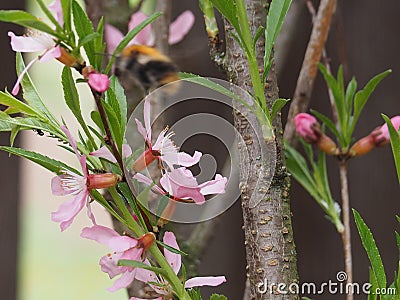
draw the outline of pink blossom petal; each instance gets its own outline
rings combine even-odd
[[[51,186],[52,194],[58,196],[63,196],[68,195],[74,192],[74,190],[70,189],[65,189],[62,184],[64,176],[65,175],[58,175],[54,177],[53,177],[51,181]]]
[[[97,225],[95,225],[91,227],[84,227],[80,236],[84,238],[90,239],[96,241],[101,244],[106,245],[108,245],[109,242],[112,238],[121,236],[116,232],[116,231],[110,228],[103,226]]]
[[[115,158],[111,152],[108,148],[107,146],[103,146],[97,150],[90,153],[91,156],[102,158],[114,163],[116,163],[117,162]]]
[[[164,248],[164,255],[168,263],[169,263],[176,274],[178,273],[181,267],[181,255],[170,251],[166,248]],[[178,250],[180,249],[178,244],[177,243],[176,238],[173,232],[165,232],[163,239],[163,241],[165,244]]]
[[[140,298],[134,297],[132,297],[128,300],[149,300],[147,299]],[[161,297],[157,297],[159,298],[153,298],[153,300],[163,300],[163,298]]]
[[[78,158],[79,160],[81,156],[79,153],[77,149],[77,146],[75,140],[73,138],[71,133],[65,125],[62,125],[60,128],[66,135],[69,142],[69,143],[73,149],[75,153]]]
[[[375,136],[374,137],[374,141],[378,144],[382,145],[386,144],[390,142],[390,136],[388,127],[386,123],[385,124],[375,131],[373,131],[379,133]],[[392,124],[396,131],[398,131],[400,127],[400,116],[396,116],[390,119],[390,120]]]
[[[46,45],[36,38],[29,36],[16,36],[13,32],[9,31],[8,35],[11,39],[11,46],[13,51],[18,52],[36,52],[46,50],[48,49],[47,45]]]
[[[139,120],[135,118],[135,119],[137,126],[138,132],[142,135],[146,142],[148,140],[147,138],[147,134],[146,130],[143,126],[143,125]]]
[[[144,269],[140,268],[137,268],[135,279],[145,283],[152,282],[159,282],[159,280],[157,276],[154,272]],[[156,285],[149,284],[158,294],[165,295],[166,293],[165,289],[162,288]],[[143,262],[148,265],[150,265],[150,264],[147,259]]]
[[[150,46],[149,42],[151,38],[151,25],[149,24],[143,29],[134,37],[130,43],[131,44],[135,44],[146,45]],[[136,27],[142,22],[147,19],[147,16],[143,13],[139,11],[132,15],[129,23],[128,24],[128,30],[130,31]]]
[[[155,183],[151,179],[140,173],[136,173],[133,177],[135,179],[140,182],[145,184],[149,186],[152,186],[152,191],[161,195],[165,195],[165,193],[159,186],[155,185]]]
[[[110,83],[110,81],[107,75],[99,73],[93,72],[88,75],[88,83],[92,89],[93,89],[98,92],[102,93],[106,91],[109,87]]]
[[[37,57],[31,61],[20,74],[11,92],[14,96],[18,94],[20,86],[20,84],[24,76],[33,64],[37,61],[38,61],[38,57]]]
[[[152,137],[151,128],[151,119],[150,121],[151,115],[151,106],[150,101],[148,96],[145,100],[144,105],[144,111],[143,111],[145,127],[146,130],[147,140],[150,144],[151,142]]]
[[[205,203],[205,198],[198,188],[197,189],[181,187],[177,187],[174,191],[174,196],[181,199],[192,199],[196,204],[201,205]]]
[[[123,144],[122,147],[122,156],[125,158],[127,158],[132,155],[132,151],[131,147],[127,144]]]
[[[103,256],[100,260],[99,265],[101,266],[101,270],[109,275],[110,279],[111,279],[120,274],[124,271],[124,267],[120,266],[117,265],[118,261],[119,261],[122,254],[123,253],[108,253],[107,255]]]
[[[77,214],[81,211],[85,204],[87,200],[88,196],[88,191],[84,190],[75,196],[72,200],[62,203],[57,211],[52,213],[52,221],[56,222],[60,222],[61,231],[63,231],[70,226],[74,219]]]
[[[54,13],[55,18],[60,25],[61,26],[63,26],[64,23],[63,14],[61,2],[60,0],[54,0],[53,2],[48,5],[48,9]]]
[[[97,225],[95,218],[95,217],[92,211],[90,202],[88,201],[86,201],[87,215],[90,220],[91,220],[93,225]]]
[[[111,292],[114,292],[123,288],[125,288],[129,286],[131,284],[135,277],[136,271],[137,270],[136,268],[131,271],[127,271],[124,273],[123,273],[121,277],[114,282],[113,286],[111,286],[110,288],[106,289]]]
[[[186,281],[185,286],[185,288],[190,288],[204,286],[217,286],[225,282],[226,282],[226,280],[225,276],[215,276],[217,277],[211,276],[207,276],[209,277],[195,277],[190,279]]]
[[[200,189],[200,192],[204,195],[225,193],[225,189],[227,181],[227,177],[223,177],[219,174],[217,174],[214,180],[208,181],[204,183],[199,185]]]
[[[190,11],[186,11],[177,17],[175,21],[170,24],[169,37],[169,44],[175,44],[181,41],[190,30],[194,24],[195,18],[192,12]]]
[[[200,161],[202,154],[201,152],[197,151],[196,150],[193,156],[191,156],[185,152],[173,153],[169,153],[165,154],[162,156],[162,160],[166,162],[169,165],[177,165],[181,166],[188,167],[192,166],[196,164]]]
[[[123,252],[122,257],[121,255],[120,260],[132,260],[141,262],[142,260],[143,248],[139,247],[141,248],[131,248],[128,250]]]
[[[137,240],[127,236],[115,236],[110,239],[108,244],[111,250],[118,252],[122,252],[136,246],[137,244]]]
[[[39,57],[39,61],[42,62],[47,62],[55,58],[58,58],[62,55],[60,46],[56,46],[56,47],[50,49],[46,51],[43,55]]]
[[[107,24],[105,26],[105,37],[107,48],[108,53],[113,53],[116,48],[123,38],[124,37],[123,35],[118,29],[111,25]]]

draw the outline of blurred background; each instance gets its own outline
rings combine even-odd
[[[125,290],[112,294],[104,290],[112,284],[107,276],[99,270],[98,259],[108,250],[91,241],[78,238],[81,228],[88,223],[83,215],[62,235],[57,224],[50,221],[50,215],[65,198],[51,196],[50,183],[52,174],[29,162],[20,160],[0,152],[1,167],[0,252],[0,283],[1,299],[10,300],[63,299],[126,299]],[[355,132],[356,139],[363,137],[382,122],[381,113],[393,116],[400,113],[398,90],[400,83],[400,59],[398,52],[400,41],[398,36],[400,3],[394,0],[389,0],[382,2],[370,0],[339,1],[327,47],[332,67],[335,73],[340,62],[344,63],[347,81],[356,76],[360,88],[373,76],[389,68],[394,71],[376,89],[365,108]],[[399,213],[399,189],[390,148],[385,146],[350,162],[350,189],[351,205],[358,210],[372,230],[382,257],[390,283],[399,260],[394,231],[400,228],[394,217]],[[320,283],[335,279],[337,272],[344,269],[340,237],[314,201],[297,183],[293,182],[291,198],[300,281]],[[199,274],[225,274],[229,281],[215,291],[223,293],[233,300],[242,299],[245,263],[243,246],[242,219],[238,202],[223,214],[206,251],[201,259]],[[286,98],[292,97],[311,29],[311,19],[303,0],[293,0],[290,16],[284,27],[289,38],[284,40],[277,49],[277,56],[280,96]],[[173,18],[186,9],[191,9],[197,18],[194,27],[183,41],[171,48],[171,56],[183,71],[196,73],[205,76],[224,78],[223,74],[211,63],[208,54],[207,38],[202,23],[202,15],[195,0],[179,1],[175,0],[173,8]],[[36,63],[31,72],[34,81],[45,102],[54,110],[55,115],[70,121],[71,117],[60,103],[62,95],[59,80],[61,66],[56,62]],[[16,79],[14,64],[15,59],[6,33],[11,30],[21,35],[23,29],[0,22],[1,59],[3,72],[0,73],[0,86],[11,89]],[[61,153],[53,142],[30,131],[23,134],[17,139],[17,144],[31,150],[37,150],[52,157],[60,158]],[[354,268],[354,280],[361,283],[368,280],[368,261],[354,225],[352,231]],[[318,75],[310,107],[330,116],[328,96],[322,76]],[[337,162],[330,157],[328,164],[334,198],[340,202]],[[0,0],[0,9],[27,9],[37,11],[35,1],[11,1]],[[314,299],[340,299],[342,295],[309,296]],[[82,86],[82,98],[88,97],[87,111],[91,109],[91,98]],[[1,133],[0,145],[8,145],[9,135]],[[107,216],[98,208],[97,215],[102,214],[102,224],[110,222]],[[364,295],[355,299],[366,299]],[[282,115],[287,115],[287,107]]]

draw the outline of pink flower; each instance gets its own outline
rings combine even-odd
[[[33,52],[42,51],[42,54],[30,62],[20,74],[12,90],[12,94],[14,95],[18,94],[20,82],[21,82],[23,77],[32,65],[37,61],[46,62],[54,58],[59,58],[61,55],[61,48],[56,43],[51,36],[45,33],[41,32],[30,32],[30,34],[26,36],[17,36],[12,32],[7,32],[11,39],[11,46],[14,51],[19,52]]]
[[[161,276],[157,276],[154,272],[144,269],[138,269],[135,278],[138,280],[150,284],[148,285],[162,297],[156,299],[172,299],[173,292],[172,288],[168,282]],[[204,286],[217,286],[227,281],[226,280],[225,276],[210,276],[208,277],[195,277],[190,279],[185,282],[185,288],[190,288]],[[177,275],[182,265],[181,260],[181,255],[172,252],[165,248],[164,251],[164,255],[167,261]],[[175,236],[172,232],[165,232],[163,240],[165,244],[178,250],[179,248]],[[141,300],[141,298],[136,298],[134,297],[129,300]],[[150,264],[146,259],[145,264]],[[151,284],[150,282],[158,283],[156,284]]]
[[[138,239],[127,236],[120,236],[116,231],[103,226],[95,225],[91,227],[87,227],[82,230],[81,237],[97,241],[97,242],[108,246],[112,252],[102,257],[99,262],[102,271],[108,274],[111,279],[118,275],[123,275],[118,279],[114,283],[107,291],[114,292],[130,285],[135,278],[137,268],[122,266],[118,266],[118,261],[124,259],[129,260],[142,261],[142,257],[143,251],[152,245],[155,239],[154,235],[149,233]],[[146,244],[143,244],[142,240],[146,240]]]
[[[169,44],[175,44],[181,41],[184,37],[190,30],[194,23],[194,14],[190,11],[186,11],[179,15],[175,21],[170,24]],[[108,51],[111,53],[115,50],[116,47],[123,38],[123,34],[119,30],[112,26],[107,24],[105,28],[105,34]],[[154,46],[154,37],[152,34],[152,29],[150,24],[149,24],[133,38],[129,45],[136,44],[150,46]],[[138,13],[133,14],[128,25],[128,30],[130,31],[137,26],[147,18],[147,16],[141,12],[136,12]]]
[[[179,200],[192,199],[195,203],[200,205],[205,203],[205,195],[214,194],[219,194],[224,193],[227,181],[227,177],[223,177],[219,174],[216,175],[214,180],[207,181],[201,184],[198,184],[196,179],[191,172],[191,171],[183,167],[165,173],[160,180],[161,188],[154,184],[151,179],[139,173],[136,174],[132,177],[137,180],[148,185],[153,185],[152,190],[159,194],[168,196],[175,200]]]
[[[388,127],[386,123],[379,128],[373,131],[371,134],[373,137],[374,143],[378,146],[382,146],[386,144],[390,143],[390,137]],[[391,117],[391,122],[394,128],[398,131],[400,127],[400,116],[396,116],[392,118]]]
[[[121,179],[118,175],[110,173],[100,174],[88,174],[86,163],[86,156],[79,154],[76,144],[69,131],[64,125],[61,128],[68,138],[69,142],[73,149],[81,165],[83,175],[79,175],[69,170],[62,169],[61,174],[52,178],[51,185],[53,195],[61,196],[70,195],[74,195],[73,199],[67,202],[64,202],[58,209],[58,210],[52,213],[52,221],[60,223],[61,232],[70,226],[76,216],[83,208],[86,203],[87,209],[87,213],[94,225],[95,223],[95,219],[93,214],[92,214],[89,202],[89,193],[91,189],[99,189],[113,186]]]
[[[150,120],[150,103],[149,98],[146,98],[144,105],[144,118],[145,126],[137,119],[135,119],[138,129],[138,131],[144,138],[148,149],[133,163],[133,169],[137,172],[142,170],[154,160],[159,159],[167,164],[172,170],[174,165],[178,165],[188,167],[198,163],[202,155],[202,152],[195,151],[193,156],[183,152],[178,152],[177,148],[171,139],[174,134],[173,132],[167,133],[167,128],[160,133],[153,145],[152,142],[152,136]]]
[[[54,0],[53,2],[48,5],[49,10],[53,12],[56,20],[60,25],[61,26],[63,26],[64,23],[63,14],[61,2],[60,0]]]
[[[355,143],[351,148],[349,152],[350,156],[360,156],[365,154],[369,152],[373,149],[377,147],[383,146],[390,143],[390,137],[388,127],[386,123],[378,128],[374,130],[368,135],[362,138]],[[396,116],[391,119],[391,122],[396,130],[398,131],[400,127],[400,116]]]
[[[113,163],[117,163],[117,161],[116,159],[107,146],[102,146],[102,147],[95,151],[90,153],[91,156],[93,156],[105,159]],[[132,155],[132,150],[129,145],[125,144],[123,144],[122,147],[122,155],[125,159],[126,158]]]
[[[310,143],[315,142],[318,140],[319,136],[317,132],[316,133],[316,128],[320,129],[319,128],[319,125],[315,117],[309,114],[305,113],[300,113],[295,116],[294,120],[296,128],[297,133],[306,141]]]
[[[106,91],[109,87],[110,83],[110,81],[107,75],[95,72],[93,72],[88,75],[88,83],[91,88],[96,91],[101,93]]]

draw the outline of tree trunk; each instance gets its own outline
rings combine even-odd
[[[241,114],[235,112],[235,125],[239,133],[244,139],[244,143],[239,143],[240,177],[247,263],[247,273],[250,283],[249,299],[299,299],[299,295],[287,293],[289,284],[298,282],[295,247],[293,237],[289,199],[290,180],[286,171],[283,146],[282,127],[279,113],[273,123],[276,136],[275,141],[263,141],[267,143],[275,143],[277,152],[275,173],[270,187],[265,182],[256,186],[260,171],[259,163],[260,151],[255,134],[249,123],[257,123],[257,117],[249,112],[243,113],[246,109],[240,105]],[[226,46],[227,72],[233,83],[246,90],[251,89],[251,80],[245,54],[229,32],[233,28],[226,23]],[[257,0],[245,0],[249,21],[253,35],[259,26],[265,26],[266,10],[265,1]],[[278,96],[278,89],[275,68],[273,65],[266,83],[266,92],[267,104],[270,108],[272,103]],[[254,208],[250,208],[249,201],[253,193],[260,191],[266,192],[261,201]],[[263,66],[264,46],[264,39],[260,38],[257,44],[257,58],[259,66]],[[286,288],[281,285],[277,290],[278,284],[285,284]],[[266,292],[262,293],[265,288],[269,288]]]

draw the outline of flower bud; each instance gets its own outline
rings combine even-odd
[[[89,86],[94,90],[101,93],[105,92],[109,87],[110,83],[110,81],[107,75],[100,73],[90,66],[83,68],[82,73],[82,74],[86,80],[87,78]]]
[[[297,133],[307,142],[310,143],[316,143],[321,135],[322,134],[319,123],[317,121],[315,117],[309,114],[305,113],[300,113],[295,116],[294,120],[296,128]]]
[[[386,123],[378,128],[372,131],[370,134],[359,140],[352,146],[349,152],[351,157],[363,155],[369,152],[376,147],[384,146],[390,142],[390,137],[388,127]],[[396,116],[391,119],[391,121],[397,132],[400,127],[400,116]]]
[[[105,173],[103,174],[89,174],[87,177],[87,186],[89,190],[92,189],[100,189],[112,187],[122,180],[121,176],[111,173]]]
[[[132,166],[132,169],[136,172],[142,171],[143,170],[151,163],[155,160],[157,159],[157,157],[150,148],[148,149],[146,149],[135,161]]]
[[[320,150],[330,155],[334,155],[338,154],[338,149],[336,143],[330,138],[321,131],[320,125],[317,121],[315,117],[309,114],[305,113],[300,113],[295,116],[294,120],[297,132],[307,143],[316,144]]]

